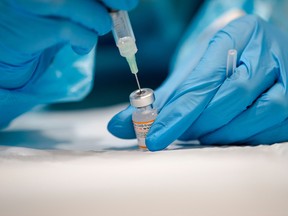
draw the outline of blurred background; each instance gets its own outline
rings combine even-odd
[[[138,75],[142,87],[147,87],[155,89],[164,81],[168,74],[169,70],[169,63],[180,39],[189,23],[201,5],[204,0],[186,1],[188,0],[140,0],[138,7],[129,13],[136,40],[138,51],[136,55],[139,71]],[[121,57],[110,32],[106,35],[99,38],[96,54],[94,87],[88,96],[83,101],[49,105],[48,109],[59,110],[68,110],[89,109],[95,107],[99,107],[112,105],[120,103],[128,102],[129,94],[137,88],[134,75],[130,71],[125,58]]]

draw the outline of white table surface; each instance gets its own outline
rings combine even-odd
[[[288,143],[282,143],[269,146],[243,147],[203,147],[191,144],[171,146],[168,150],[153,153],[138,151],[135,140],[121,140],[114,137],[106,131],[106,125],[111,116],[124,107],[120,105],[106,108],[74,112],[40,112],[27,114],[14,122],[10,128],[0,134],[0,216],[53,216],[57,215],[66,216],[95,215],[99,216],[114,215],[180,216],[189,215],[201,216],[203,215],[288,216]]]

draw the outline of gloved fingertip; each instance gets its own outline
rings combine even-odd
[[[135,132],[134,132],[133,128],[128,128],[123,125],[120,124],[116,124],[110,121],[107,126],[108,131],[113,135],[119,138],[124,139],[132,139],[136,138]]]
[[[135,8],[136,8],[137,4],[138,6],[139,1],[137,0],[125,0],[126,4],[126,10],[131,10]]]
[[[111,31],[112,27],[113,26],[111,17],[109,15],[105,21],[103,20],[102,26],[97,29],[96,28],[95,31],[97,30],[97,33],[100,37],[101,36],[105,35]]]
[[[133,108],[130,106],[127,107],[127,108],[114,116],[109,122],[107,126],[108,131],[115,136],[124,139],[133,139],[136,137],[132,121],[132,116]]]
[[[152,136],[148,136],[145,141],[145,143],[148,149],[153,152],[155,151],[159,151],[163,149],[158,145],[157,139],[158,138],[153,135]]]
[[[131,10],[133,9],[138,5],[139,1],[140,0],[117,0],[119,1],[111,0],[102,0],[107,6],[113,9],[124,10]]]
[[[123,121],[119,120],[117,116],[114,116],[109,122],[107,126],[107,130],[113,135],[119,138],[124,139],[132,139],[136,138],[136,137],[132,123],[129,123],[133,120],[129,119],[128,121]]]
[[[151,151],[157,151],[165,149],[170,143],[167,144],[167,142],[165,138],[168,136],[166,135],[161,133],[161,129],[163,129],[164,128],[160,125],[156,124],[157,125],[153,125],[153,126],[149,132],[146,138],[146,144],[147,148]]]
[[[72,46],[73,51],[77,53],[79,55],[85,55],[89,53],[92,49],[93,48],[89,49],[88,49],[80,47]]]

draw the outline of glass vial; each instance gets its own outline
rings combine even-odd
[[[157,116],[157,110],[153,109],[152,105],[155,99],[153,90],[148,88],[142,88],[144,89],[134,91],[130,95],[130,102],[132,106],[136,108],[132,115],[132,119],[136,136],[138,141],[138,144],[139,148],[143,149],[147,149],[145,142],[145,139],[148,133],[151,126],[155,120]]]

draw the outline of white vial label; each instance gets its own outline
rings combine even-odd
[[[155,120],[152,120],[144,122],[139,122],[133,121],[134,128],[138,142],[139,147],[142,149],[147,149],[145,142],[145,139],[148,133],[151,126]]]

